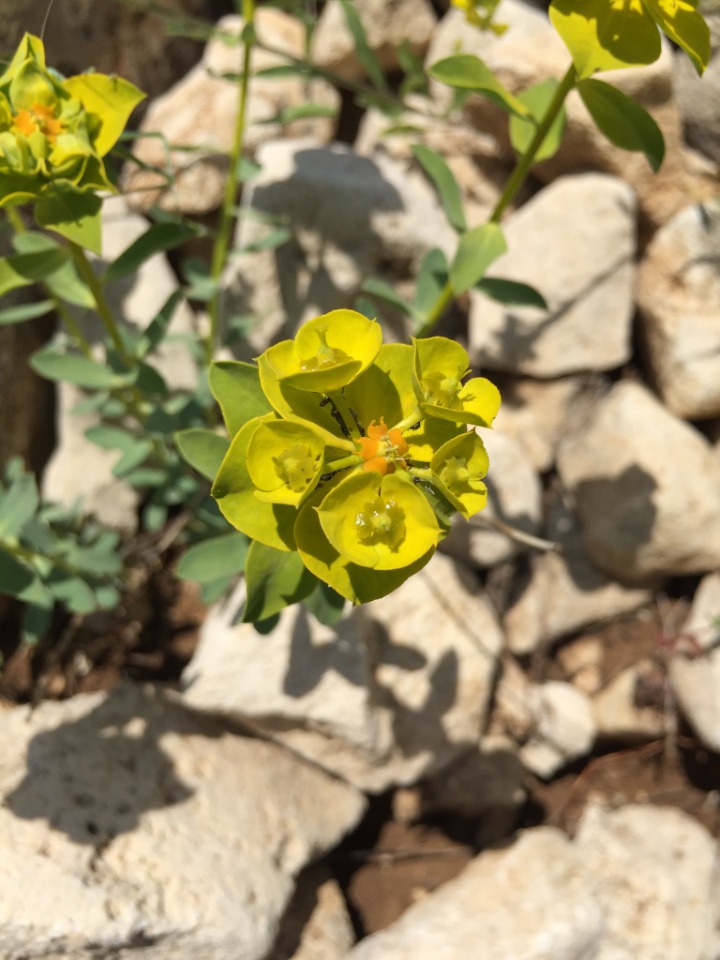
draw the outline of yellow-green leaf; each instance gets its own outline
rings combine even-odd
[[[434,79],[454,88],[468,90],[484,95],[503,110],[521,117],[528,117],[528,110],[522,102],[508,90],[480,58],[472,54],[458,54],[438,61],[429,68],[428,73]]]
[[[550,20],[571,54],[579,79],[590,77],[594,72],[652,63],[661,55],[661,40],[655,23],[640,0],[556,0],[552,1],[549,11]]]
[[[65,89],[80,102],[93,121],[93,148],[100,157],[104,157],[115,144],[125,127],[134,107],[145,98],[145,94],[131,83],[121,78],[97,73],[90,73],[68,78],[64,84]]]
[[[597,128],[614,144],[626,150],[644,152],[654,172],[658,171],[663,161],[665,148],[664,138],[660,129],[654,120],[644,108],[616,88],[604,82],[594,79],[587,79],[578,84],[578,91]]]
[[[703,17],[696,9],[696,5],[686,0],[643,0],[646,9],[667,36],[685,51],[691,60],[698,74],[702,74],[707,66],[711,52],[711,41],[709,28]]]

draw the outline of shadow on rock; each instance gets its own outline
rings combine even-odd
[[[322,312],[349,305],[358,285],[353,279],[346,290],[338,281],[347,271],[342,262],[347,259],[358,276],[367,275],[383,257],[383,243],[373,226],[373,218],[377,213],[402,212],[405,206],[399,193],[370,159],[345,152],[305,148],[294,155],[295,169],[287,179],[257,186],[252,193],[252,208],[269,215],[288,218],[294,237],[274,250],[276,274],[279,280],[284,311],[288,319],[278,336],[281,340],[292,335],[309,304],[313,304]],[[312,266],[312,277],[306,290],[300,279],[301,273]],[[308,253],[312,258],[312,264],[307,263]]]
[[[113,689],[95,708],[83,715],[37,733],[29,742],[24,780],[6,797],[5,804],[16,816],[25,819],[46,818],[54,829],[64,832],[75,842],[97,846],[135,828],[144,812],[180,803],[190,797],[193,791],[177,777],[172,763],[158,742],[165,733],[176,731],[214,736],[218,733],[212,724],[195,718],[154,690],[150,692],[126,684]]]
[[[591,557],[598,565],[620,579],[630,582],[647,579],[648,572],[639,561],[640,554],[652,539],[657,513],[653,498],[658,484],[648,472],[635,465],[616,476],[581,481],[575,488],[574,492],[586,544]]]
[[[326,673],[332,670],[355,686],[362,687],[368,683],[368,663],[362,651],[358,653],[357,645],[362,642],[361,635],[362,631],[358,631],[359,617],[349,617],[336,624],[334,640],[317,644],[313,643],[309,617],[304,607],[300,605],[292,628],[290,654],[287,671],[283,681],[283,691],[286,695],[299,698],[308,694],[319,684]],[[395,643],[385,634],[382,646],[382,662],[410,671],[422,669],[426,663],[426,657],[414,647]]]

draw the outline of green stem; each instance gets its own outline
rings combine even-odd
[[[402,431],[400,432],[409,430],[417,425],[423,419],[423,415],[419,407],[416,407],[409,415],[395,425],[393,429]]]
[[[354,440],[360,440],[361,434],[351,410],[341,391],[338,391],[327,395],[337,411],[343,422],[350,437]]]
[[[332,461],[324,465],[324,472],[330,473],[345,469],[345,468],[355,466],[362,462],[362,458],[355,454],[352,454],[334,461]]]
[[[535,161],[536,156],[552,125],[556,119],[569,93],[576,85],[576,73],[574,65],[571,65],[561,81],[542,119],[539,123],[527,151],[520,157],[497,203],[488,220],[489,223],[498,223],[508,206],[516,197]],[[453,292],[449,280],[444,286],[426,316],[416,336],[425,336],[435,325],[453,299]]]
[[[498,223],[507,207],[514,199],[525,180],[535,161],[535,157],[557,117],[568,95],[575,85],[576,81],[576,68],[571,64],[563,78],[560,82],[550,103],[542,119],[539,123],[527,151],[520,157],[490,217],[489,222]]]
[[[103,288],[91,265],[83,248],[70,240],[69,248],[80,275],[91,291],[96,304],[98,314],[117,352],[125,365],[132,366],[132,359],[127,353],[121,340],[117,326]]]
[[[214,285],[214,292],[209,304],[210,327],[205,346],[206,357],[209,364],[212,360],[220,326],[219,281],[226,262],[235,215],[234,211],[238,186],[240,182],[239,166],[244,143],[252,50],[255,44],[254,29],[255,0],[242,0],[242,15],[245,22],[245,38],[243,46],[243,58],[240,79],[239,102],[235,120],[235,126],[232,145],[229,157],[229,169],[219,223],[211,258],[210,275]]]

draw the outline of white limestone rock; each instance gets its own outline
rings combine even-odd
[[[495,616],[474,578],[463,573],[450,559],[437,554],[429,564],[390,596],[350,611],[334,629],[321,626],[301,606],[284,611],[276,628],[266,636],[259,636],[250,625],[231,626],[237,604],[212,611],[203,627],[199,647],[183,678],[185,702],[193,708],[237,718],[337,775],[370,792],[380,792],[393,785],[410,783],[443,768],[477,740],[489,703],[502,636]]]
[[[556,828],[544,827],[523,833],[508,849],[482,853],[456,877],[412,906],[390,927],[362,940],[349,954],[347,960],[465,960],[480,953],[484,960],[584,960],[593,956],[602,937],[603,919],[601,909],[586,881],[581,876],[581,863],[570,841]]]
[[[572,685],[559,681],[549,681],[533,688],[532,704],[533,728],[527,741],[520,747],[519,758],[524,766],[543,779],[548,779],[569,763],[590,752],[596,736],[596,728],[589,699]]]
[[[517,655],[528,655],[541,644],[550,644],[589,625],[606,621],[618,615],[633,611],[651,599],[651,590],[644,585],[636,586],[620,582],[599,569],[588,554],[577,517],[559,498],[553,498],[546,509],[546,537],[558,545],[558,549],[531,556],[528,572],[518,581],[517,591],[503,619],[508,648]]]
[[[720,566],[720,465],[713,457],[709,442],[698,432],[669,413],[643,385],[627,380],[616,384],[585,419],[570,431],[559,448],[558,467],[562,482],[575,498],[588,552],[596,565],[622,580],[639,581],[655,576],[704,572]]]
[[[579,406],[592,402],[592,391],[585,377],[569,376],[554,380],[542,380],[502,377],[497,381],[502,397],[502,404],[493,425],[493,429],[513,437],[522,445],[536,470],[542,474],[554,466],[557,447],[565,431],[567,421],[571,411],[576,412]]]
[[[353,6],[363,26],[369,47],[374,53],[383,70],[397,70],[400,66],[397,51],[401,44],[407,44],[414,54],[423,55],[438,24],[430,0],[354,0]],[[329,0],[322,11],[313,34],[312,61],[320,66],[342,77],[356,80],[365,78],[365,70],[358,55],[355,40],[347,24],[341,3],[336,0]]]
[[[483,960],[707,960],[716,956],[719,946],[718,845],[703,827],[676,809],[634,805],[612,812],[593,806],[586,812],[574,842],[550,826],[523,832],[510,848],[483,852],[457,877],[414,905],[394,925],[359,942],[346,960],[463,960],[478,955],[479,944]]]
[[[692,656],[677,655],[672,658],[669,673],[671,685],[680,708],[702,743],[715,752],[720,752],[720,647],[716,646],[703,654]]]
[[[630,359],[635,247],[635,202],[632,188],[618,179],[602,174],[590,173],[560,178],[509,217],[504,225],[509,250],[487,271],[490,275],[531,284],[542,294],[549,308],[525,307],[506,307],[472,290],[469,323],[469,352],[474,365],[548,379],[582,371],[614,369]],[[567,219],[567,210],[582,210],[582,216]]]
[[[665,405],[677,416],[687,419],[699,419],[720,416],[720,326],[717,321],[720,310],[720,206],[717,202],[685,208],[656,233],[647,250],[639,268],[637,297],[651,371]]]
[[[700,583],[693,597],[692,604],[688,617],[682,628],[682,633],[691,637],[694,644],[701,649],[706,650],[717,644],[720,637],[720,572],[714,572],[704,577]]]
[[[364,280],[376,276],[394,285],[400,275],[415,274],[426,251],[438,245],[449,252],[456,242],[432,188],[417,171],[409,173],[404,165],[387,157],[363,158],[341,143],[325,147],[315,140],[277,140],[263,145],[257,154],[262,170],[250,184],[243,201],[246,208],[264,216],[281,217],[293,234],[290,240],[274,250],[255,250],[235,259],[225,278],[224,310],[227,314],[250,313],[259,319],[258,325],[249,331],[243,357],[254,357],[276,339],[294,336],[300,322],[333,309],[352,306]],[[235,241],[237,249],[260,243],[273,227],[250,217],[240,220]],[[407,339],[407,329],[399,323],[390,339]]]
[[[222,201],[238,105],[239,87],[232,75],[240,71],[242,62],[240,48],[236,42],[228,44],[216,37],[208,43],[200,63],[165,94],[152,102],[141,124],[142,133],[163,135],[145,137],[137,142],[133,152],[141,163],[174,174],[174,184],[168,185],[167,176],[129,163],[124,172],[123,185],[134,206],[143,210],[155,205],[187,215],[203,214],[218,208]],[[324,80],[314,79],[309,82],[299,77],[253,77],[250,84],[244,144],[246,153],[254,154],[260,144],[283,133],[289,136],[315,136],[320,142],[331,139],[334,128],[333,117],[297,119],[285,125],[273,120],[281,111],[311,102],[330,108],[339,106],[339,94]],[[266,7],[256,10],[255,25],[258,35],[265,43],[292,57],[303,58],[305,29],[299,20],[280,10]],[[255,47],[251,66],[254,72],[287,63],[283,57]],[[244,22],[239,16],[227,16],[218,23],[217,29],[235,40],[240,35]],[[176,149],[172,147],[193,147],[192,151]]]
[[[125,684],[106,694],[83,695],[64,702],[0,711],[4,748],[0,764],[0,860],[0,955],[6,960],[38,956],[83,960],[100,954],[145,960],[262,960],[272,945],[281,916],[293,892],[294,878],[305,864],[329,848],[356,825],[366,806],[361,794],[273,745],[238,735],[171,702],[161,690]]]
[[[640,740],[659,738],[665,731],[665,692],[666,678],[664,670],[652,660],[642,659],[614,676],[592,699],[593,714],[598,732],[598,736],[633,742]]]

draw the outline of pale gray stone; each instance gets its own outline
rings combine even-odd
[[[534,688],[532,697],[533,729],[528,739],[519,749],[519,758],[524,766],[543,779],[548,779],[564,766],[590,752],[596,736],[596,728],[589,699],[572,685],[559,681],[549,681]]]
[[[539,478],[522,445],[512,437],[494,429],[480,431],[490,458],[490,466],[486,482],[488,490],[488,502],[483,511],[468,522],[458,514],[448,536],[442,543],[442,551],[463,560],[469,560],[478,567],[489,568],[527,550],[526,545],[493,527],[492,520],[498,520],[530,535],[538,535],[541,522],[541,487]]]
[[[702,654],[692,656],[677,655],[672,658],[669,673],[671,685],[679,706],[702,743],[714,751],[720,752],[720,647],[716,646]]]
[[[339,885],[324,865],[313,865],[302,872],[297,881],[295,894],[281,923],[281,930],[271,952],[264,960],[342,960],[354,944],[356,939],[346,903]]]
[[[570,841],[556,828],[543,827],[522,834],[509,849],[484,852],[465,868],[461,874],[412,906],[392,926],[361,941],[348,955],[348,960],[466,960],[480,955],[485,960],[585,960],[594,957],[603,932],[603,914],[582,872],[582,864]]]
[[[238,82],[227,74],[238,74],[242,65],[240,47],[235,43],[229,45],[216,37],[208,43],[201,62],[165,94],[153,101],[141,124],[141,132],[162,134],[164,140],[149,136],[137,142],[133,152],[141,163],[174,173],[174,183],[169,187],[165,176],[129,163],[124,172],[124,188],[134,206],[144,210],[155,204],[190,215],[206,213],[219,207],[222,201],[239,100]],[[253,155],[260,144],[283,133],[289,136],[313,135],[320,141],[331,139],[334,122],[328,117],[297,119],[285,125],[271,121],[282,110],[312,102],[327,107],[338,107],[340,95],[324,80],[305,81],[302,77],[269,78],[253,77],[250,85],[244,142],[245,151]],[[257,10],[255,24],[258,35],[266,44],[292,57],[303,58],[305,29],[300,21],[282,11],[266,7]],[[254,72],[287,63],[283,56],[255,48],[251,64]],[[239,37],[243,24],[241,17],[227,16],[218,23],[217,29],[235,38]],[[193,151],[173,150],[173,146],[199,148]]]
[[[259,636],[250,625],[231,626],[237,603],[212,611],[202,630],[199,648],[183,677],[185,702],[191,707],[240,719],[328,770],[369,792],[379,792],[393,785],[409,783],[442,768],[477,741],[487,711],[502,636],[495,615],[474,578],[464,573],[448,558],[438,555],[390,596],[350,611],[334,629],[321,626],[301,606],[284,611],[276,628],[266,636]]]
[[[558,179],[507,219],[504,228],[509,250],[487,271],[490,275],[531,284],[544,296],[548,309],[506,307],[472,290],[469,323],[469,352],[473,363],[484,367],[549,379],[584,370],[605,370],[620,366],[630,358],[635,245],[635,201],[632,189],[617,178],[590,173]],[[582,216],[568,221],[567,210],[582,210]]]
[[[720,918],[718,845],[699,823],[678,809],[636,805],[629,805],[612,812],[597,806],[590,807],[581,822],[574,845],[583,863],[583,873],[603,913],[603,937],[593,960],[709,960],[716,957],[720,944],[717,925]]]
[[[623,584],[612,578],[596,566],[588,555],[576,515],[558,498],[553,498],[546,512],[546,536],[558,546],[556,550],[538,553],[531,557],[528,571],[518,582],[516,594],[503,619],[508,648],[517,655],[528,655],[541,644],[549,644],[592,624],[607,621],[620,614],[631,612],[650,600],[652,595],[648,587]]]
[[[720,206],[717,202],[685,208],[656,233],[639,268],[637,297],[651,371],[665,405],[676,415],[688,419],[710,418],[720,415],[720,329],[717,321],[720,313]]]
[[[399,68],[398,47],[405,42],[416,56],[424,53],[437,26],[437,20],[429,0],[354,0],[353,6],[363,26],[369,47],[384,70],[395,70]],[[341,3],[336,0],[329,0],[322,11],[313,34],[312,61],[342,77],[353,79],[365,79],[365,70],[357,53],[355,40],[347,24]]]
[[[685,137],[688,143],[716,163],[720,163],[720,133],[716,120],[720,112],[720,11],[714,2],[700,3],[700,10],[709,24],[711,37],[711,58],[701,77],[697,73],[692,63],[683,51],[678,50],[675,55],[674,74],[675,93],[682,119]]]
[[[642,659],[613,677],[592,699],[593,713],[599,736],[620,740],[635,741],[660,737],[665,731],[665,685],[666,679],[664,671],[652,660]]]
[[[243,356],[256,356],[275,339],[293,336],[301,321],[337,308],[352,307],[364,280],[375,276],[394,285],[399,274],[415,273],[428,249],[438,246],[450,252],[456,241],[432,188],[416,170],[410,174],[404,164],[387,157],[368,158],[359,156],[342,143],[325,147],[316,140],[277,140],[263,145],[257,153],[262,170],[250,184],[243,202],[249,213],[281,218],[292,231],[292,238],[278,249],[250,252],[235,259],[225,278],[225,314],[249,313],[258,318],[258,324],[249,331]],[[247,216],[239,222],[235,243],[238,248],[260,243],[273,227]],[[408,330],[399,323],[389,339],[407,339]]]
[[[720,637],[720,572],[714,572],[704,577],[700,583],[693,597],[692,604],[688,617],[682,628],[683,635],[689,635],[699,648],[706,650],[717,644]]]
[[[627,380],[616,384],[585,419],[570,431],[559,448],[558,467],[562,482],[575,498],[588,552],[598,566],[620,579],[638,581],[653,576],[704,572],[720,566],[720,468],[706,439],[689,425],[673,417],[643,385]]]
[[[718,846],[703,826],[676,809],[634,805],[612,812],[593,806],[586,812],[574,842],[550,826],[524,832],[508,849],[482,853],[457,877],[413,906],[392,926],[361,941],[348,956],[348,960],[462,960],[481,955],[486,960],[712,960],[720,947],[717,924],[720,917],[718,897]]]
[[[323,853],[356,825],[366,806],[362,795],[274,745],[240,736],[171,702],[161,690],[125,684],[106,694],[82,695],[66,702],[0,711],[4,748],[0,763],[0,859],[0,955],[6,960],[38,956],[78,960],[105,955],[142,960],[262,960],[271,946],[282,914],[292,894],[295,876],[308,861]]]
[[[536,470],[541,473],[550,470],[554,464],[557,447],[564,433],[570,410],[576,413],[579,404],[591,403],[586,378],[569,376],[556,380],[541,381],[528,378],[501,378],[498,383],[502,397],[502,404],[493,426],[495,430],[513,437],[522,445]]]

